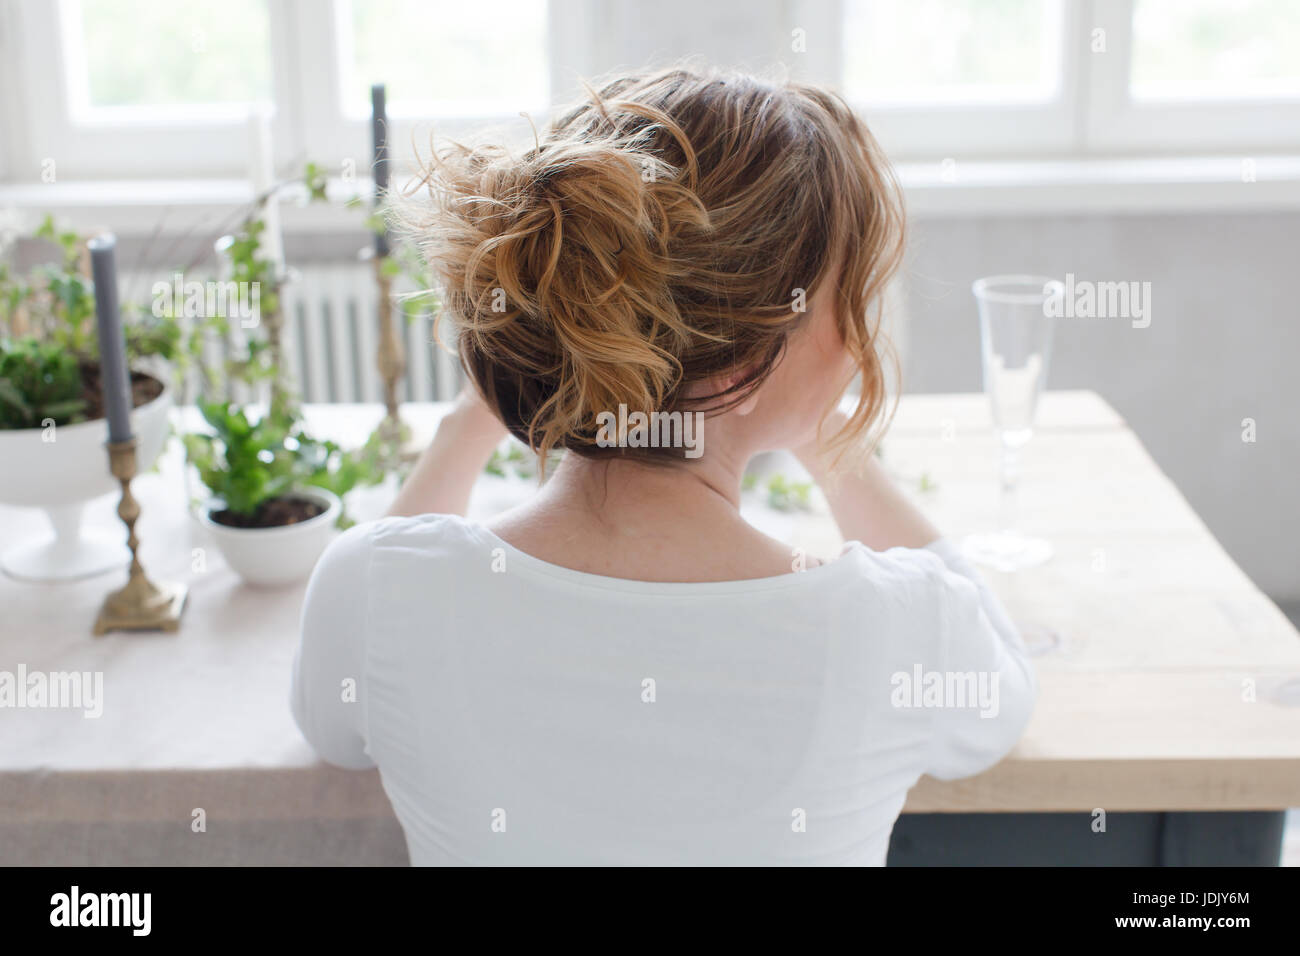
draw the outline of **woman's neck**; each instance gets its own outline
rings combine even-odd
[[[521,550],[543,560],[582,571],[638,580],[677,581],[719,581],[774,576],[791,571],[790,548],[749,526],[739,514],[741,479],[746,461],[711,451],[710,456],[690,463],[658,465],[628,460],[592,460],[569,454],[534,498],[489,523],[494,533]]]
[[[538,496],[546,501],[570,501],[598,511],[619,509],[651,500],[681,511],[714,510],[724,504],[732,513],[739,510],[741,481],[747,461],[719,454],[686,462],[649,463],[632,459],[591,459],[568,453]]]

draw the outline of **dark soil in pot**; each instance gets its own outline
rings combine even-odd
[[[82,398],[85,403],[84,417],[87,421],[105,418],[100,367],[98,363],[85,362],[80,367],[83,387]],[[137,408],[152,401],[162,394],[164,387],[162,382],[152,376],[142,372],[135,371],[131,372],[132,393],[132,407]]]
[[[215,522],[229,527],[255,529],[285,527],[317,517],[327,510],[326,506],[314,500],[293,496],[284,496],[263,502],[252,515],[241,514],[226,510],[209,512],[211,519]]]

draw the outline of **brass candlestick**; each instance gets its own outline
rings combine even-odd
[[[140,506],[132,494],[130,484],[137,471],[137,439],[131,438],[125,441],[106,443],[109,453],[111,474],[121,482],[122,494],[117,511],[127,528],[131,559],[128,582],[124,587],[109,594],[104,601],[94,626],[93,632],[97,637],[111,630],[157,630],[177,632],[188,589],[182,584],[155,583],[146,576],[138,557],[138,538],[135,532],[135,525],[140,513]]]
[[[385,255],[375,255],[373,259],[379,295],[378,307],[380,336],[377,358],[377,366],[383,385],[386,414],[380,425],[380,433],[397,463],[409,462],[418,457],[418,450],[405,447],[409,436],[405,432],[399,415],[398,387],[406,372],[405,350],[394,323],[392,313],[392,277],[384,269],[389,257]]]
[[[400,427],[397,389],[405,371],[405,358],[403,345],[396,332],[393,321],[391,300],[392,280],[385,268],[388,256],[374,256],[374,264],[379,295],[378,307],[380,328],[380,338],[377,359],[377,366],[383,382],[386,411],[385,423],[395,430]]]

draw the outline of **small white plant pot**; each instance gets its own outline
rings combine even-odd
[[[299,583],[307,579],[319,558],[336,533],[335,526],[341,507],[339,499],[331,492],[318,488],[308,488],[293,493],[292,497],[316,501],[326,509],[315,517],[291,525],[265,528],[238,528],[219,523],[211,517],[211,512],[223,508],[220,502],[210,501],[199,505],[195,516],[220,551],[229,567],[250,586],[262,588],[279,587]]]
[[[120,492],[120,485],[109,470],[106,420],[98,419],[82,423],[29,429],[0,430],[0,504],[44,509],[54,533],[34,540],[20,542],[0,555],[0,567],[13,578],[41,582],[71,580],[126,568],[130,559],[124,526],[119,523],[109,529],[83,530],[81,520],[84,503],[102,495]],[[132,432],[137,438],[137,474],[151,467],[167,441],[172,392],[166,386],[161,395],[131,411]]]

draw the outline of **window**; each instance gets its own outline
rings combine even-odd
[[[1134,9],[1131,90],[1134,100],[1223,100],[1268,97],[1294,98],[1300,95],[1300,4],[1287,0],[1138,0]]]
[[[346,116],[357,119],[370,115],[369,85],[384,81],[392,115],[426,117],[515,115],[522,110],[545,111],[549,102],[547,63],[547,5],[537,0],[507,0],[493,4],[491,29],[484,29],[482,4],[420,0],[346,0],[338,4],[343,106]]]
[[[64,0],[62,20],[69,102],[73,118],[128,118],[152,113],[243,112],[249,103],[271,101],[269,21],[265,0],[190,0],[182,5],[168,0]],[[132,49],[148,49],[149,56],[129,55]]]
[[[842,0],[844,90],[867,113],[885,147],[896,157],[1001,156],[1032,154],[1255,150],[1300,147],[1300,4],[1288,0],[915,0]]]
[[[844,91],[861,103],[888,106],[1023,102],[1048,102],[1059,93],[1062,4],[1043,0],[845,0]]]
[[[850,100],[862,108],[886,150],[896,157],[937,159],[958,155],[997,156],[1018,153],[1048,153],[1069,148],[1076,133],[1077,48],[1067,42],[1067,7],[1061,0],[843,0],[843,90]]]
[[[550,102],[551,42],[558,21],[566,38],[586,35],[578,20],[588,18],[589,0],[551,4],[540,0],[219,0],[12,0],[15,9],[0,8],[0,78],[21,90],[15,117],[0,116],[0,164],[17,180],[58,181],[128,177],[242,177],[248,175],[248,117],[253,107],[272,106],[275,158],[279,169],[308,157],[335,169],[347,160],[364,170],[369,149],[369,85],[381,81],[388,86],[393,143],[410,142],[418,123],[436,122],[442,132],[456,133],[487,118],[517,118],[521,111],[544,116]]]
[[[1239,155],[1300,147],[1300,6],[1286,0],[1093,0],[1091,12],[1094,44],[1099,37],[1101,49],[1091,54],[1086,132],[1088,146],[1098,151],[1205,152],[1231,150]]]
[[[426,146],[428,130],[456,137],[489,119],[527,140],[532,135],[520,112],[542,125],[550,104],[579,90],[578,79],[681,57],[762,68],[779,61],[795,77],[837,84],[866,117],[894,160],[925,165],[950,158],[996,160],[1091,156],[1230,155],[1300,151],[1300,2],[1289,0],[713,0],[470,0],[2,0],[0,12],[0,172],[17,182],[154,178],[245,178],[248,174],[248,112],[269,103],[277,164],[283,170],[308,158],[332,169],[367,169],[369,85],[386,83],[395,162],[411,160],[410,143]]]

